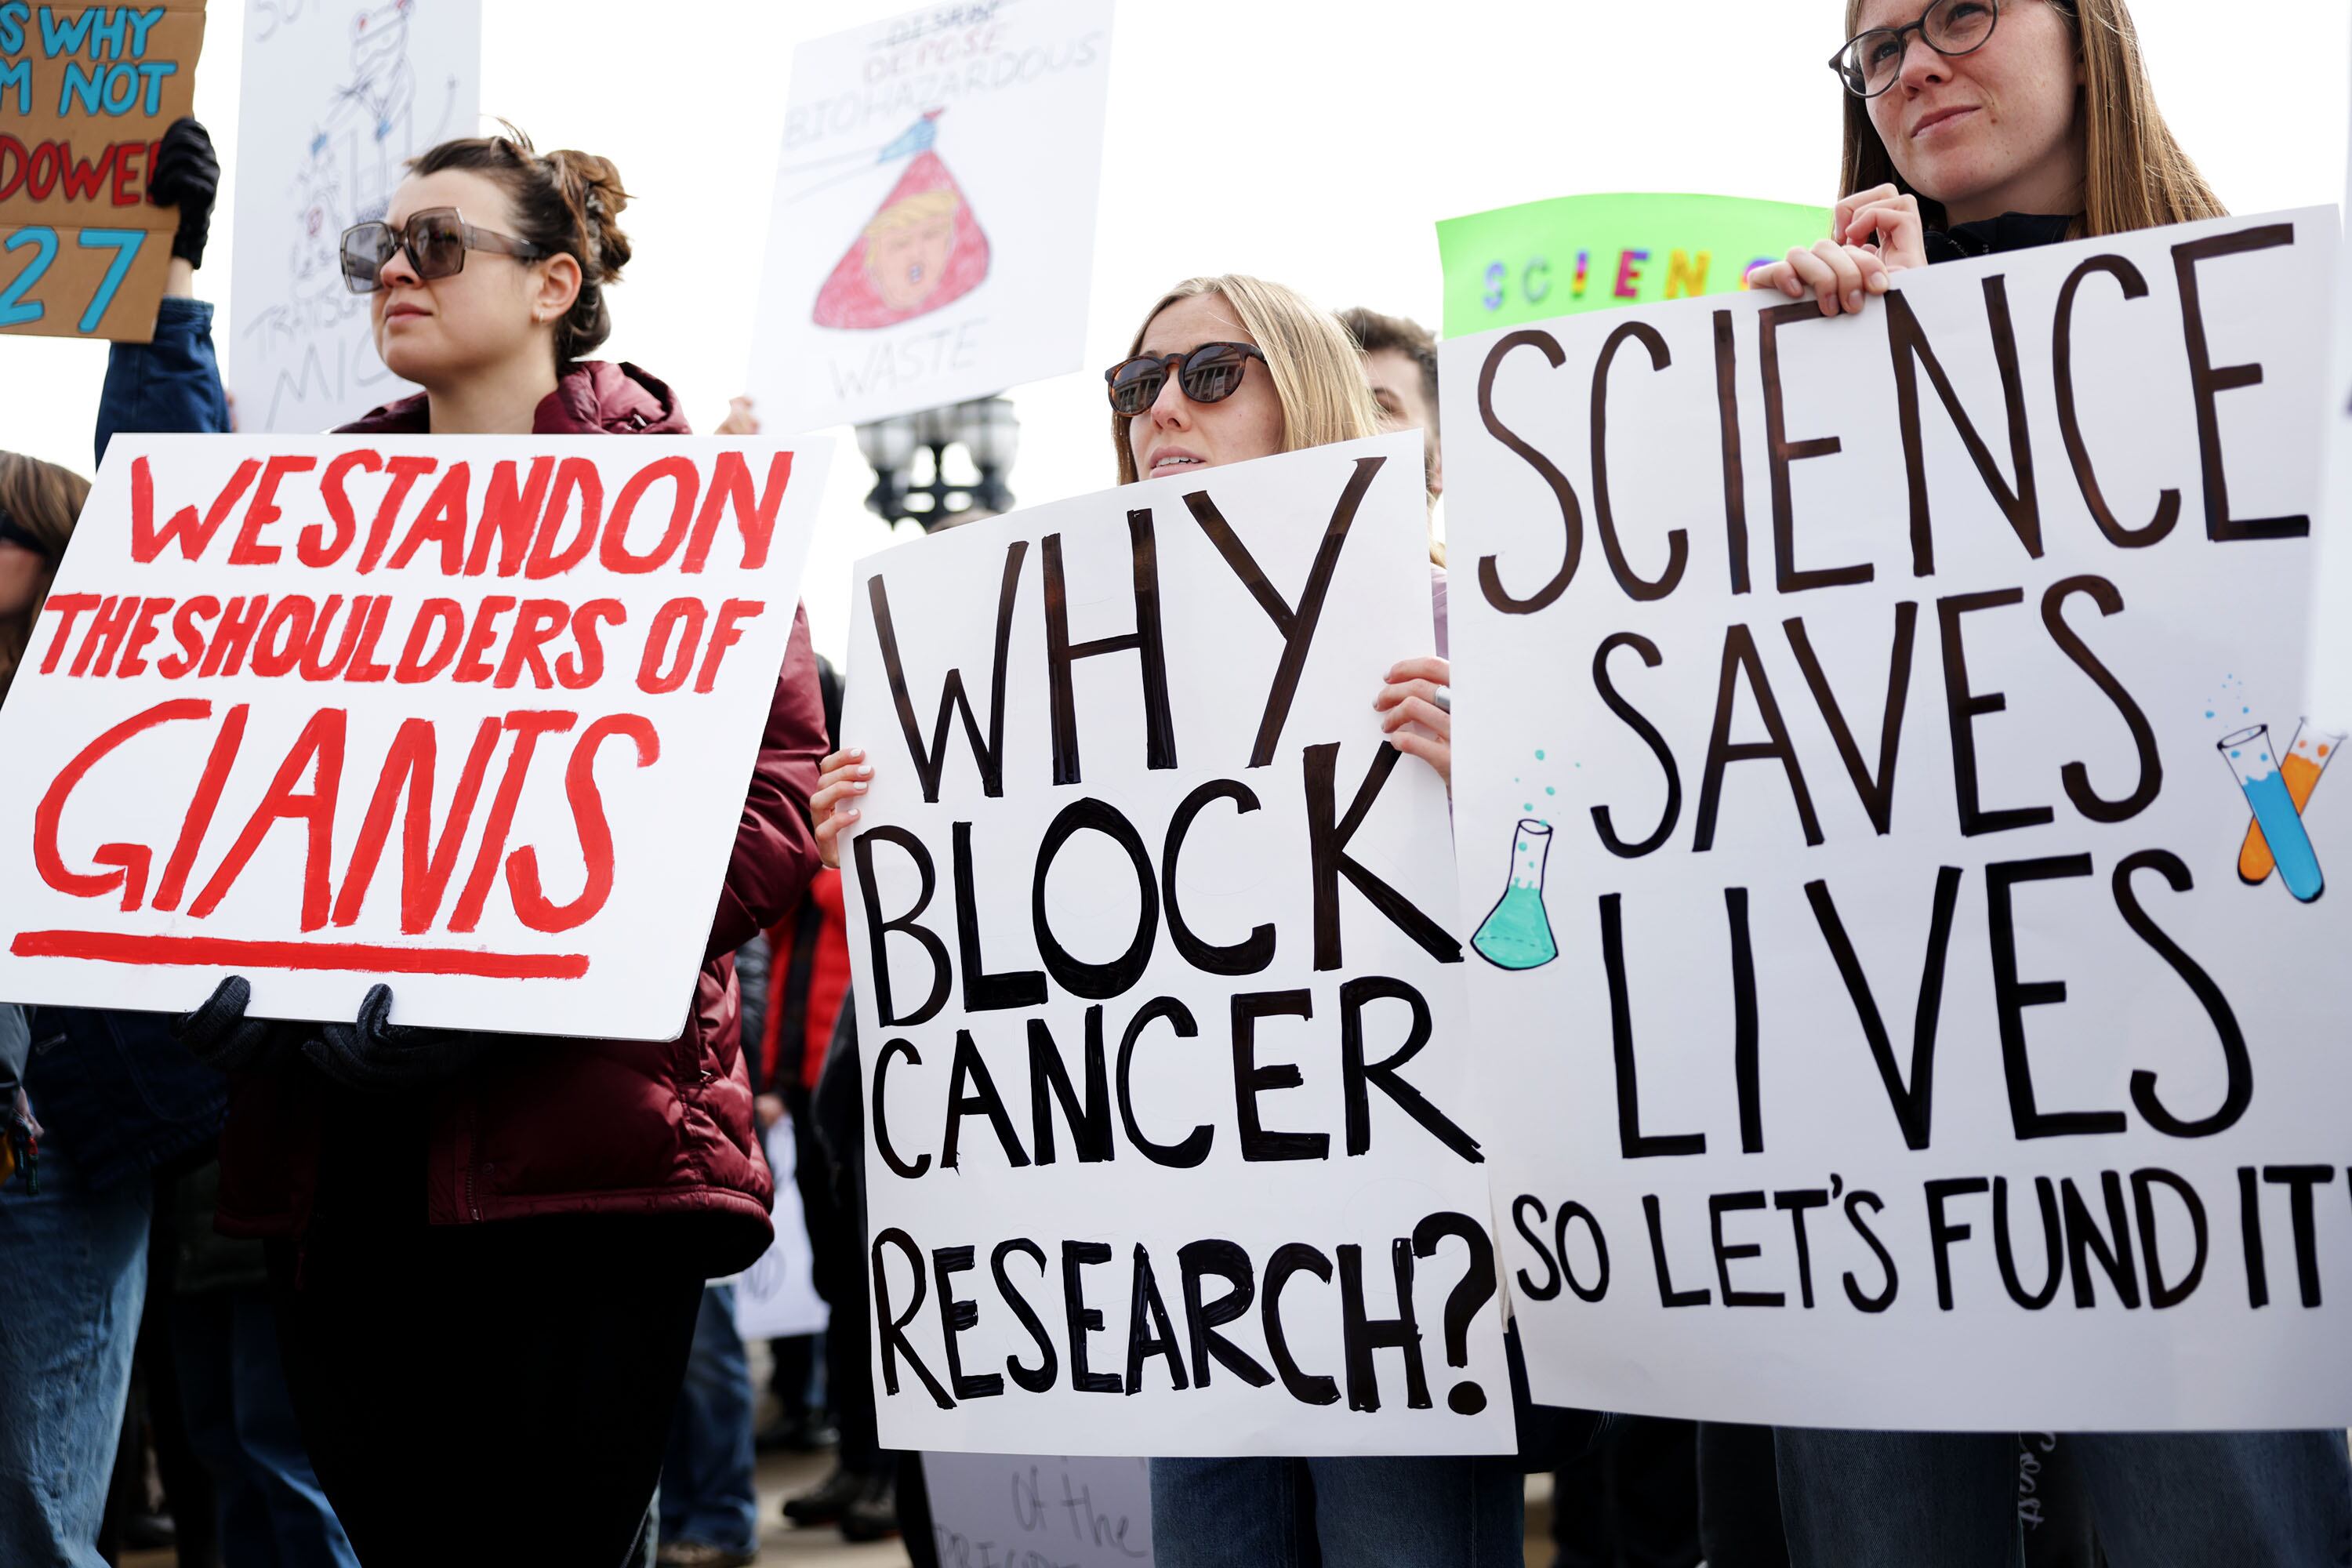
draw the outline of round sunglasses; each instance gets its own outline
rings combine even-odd
[[[1110,405],[1120,416],[1133,416],[1149,409],[1157,399],[1173,368],[1180,389],[1190,401],[1205,405],[1222,401],[1240,387],[1249,359],[1267,363],[1265,354],[1254,345],[1234,342],[1202,343],[1189,352],[1159,356],[1139,355],[1104,372]]]
[[[357,224],[342,233],[340,248],[341,268],[349,292],[364,295],[382,289],[381,268],[404,249],[419,280],[432,281],[461,273],[467,250],[502,254],[530,261],[553,254],[541,246],[467,225],[455,207],[421,210],[397,228],[380,221]]]

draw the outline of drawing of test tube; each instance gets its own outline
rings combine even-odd
[[[2290,893],[2303,903],[2315,900],[2324,893],[2324,879],[2315,851],[2273,752],[2266,725],[2258,725],[2229,734],[2216,747],[2234,773],[2275,860],[2281,877]]]
[[[2299,816],[2304,811],[2327,765],[2346,738],[2343,734],[2309,733],[2306,721],[2300,721],[2294,737],[2285,754],[2280,769],[2290,797]],[[2242,848],[2238,869],[2242,880],[2251,885],[2263,882],[2274,868],[2274,858],[2258,819],[2249,823]]]
[[[1533,969],[1553,961],[1558,952],[1543,897],[1552,826],[1540,819],[1522,818],[1517,822],[1509,879],[1504,892],[1472,940],[1473,949],[1499,968],[1517,971]]]

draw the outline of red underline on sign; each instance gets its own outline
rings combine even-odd
[[[203,936],[168,936],[74,931],[39,931],[18,933],[10,951],[20,957],[58,957],[149,966],[230,966],[271,969],[475,976],[498,979],[577,979],[586,974],[591,963],[586,954],[504,953],[465,949],[327,942],[255,941]]]

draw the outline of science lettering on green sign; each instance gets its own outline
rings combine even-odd
[[[1453,337],[1586,310],[1742,289],[1750,268],[1828,235],[1831,215],[1826,207],[1718,195],[1679,194],[1601,194],[1552,198],[1440,221],[1437,226],[1444,279],[1444,334]]]

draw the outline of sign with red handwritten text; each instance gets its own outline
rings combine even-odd
[[[112,444],[0,720],[0,997],[175,1011],[199,1003],[224,973],[246,973],[262,1017],[349,1017],[373,980],[393,981],[400,1022],[541,1034],[668,1039],[685,1018],[797,605],[799,577],[827,451],[716,439],[122,437]]]
[[[176,209],[151,205],[146,193],[157,145],[170,123],[190,112],[205,20],[205,0],[169,0],[169,4],[77,5],[0,0],[0,332],[148,342],[152,337],[178,221]]]

